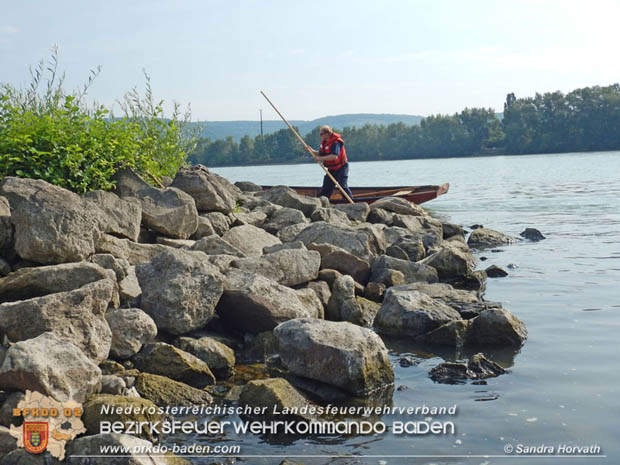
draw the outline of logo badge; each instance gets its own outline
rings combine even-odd
[[[43,452],[46,448],[48,444],[48,422],[23,422],[23,436],[24,448],[29,452],[37,454]]]

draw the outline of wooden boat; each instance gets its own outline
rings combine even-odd
[[[449,182],[441,185],[409,186],[381,187],[350,187],[353,194],[353,201],[356,203],[362,202],[371,203],[384,197],[391,196],[403,198],[416,204],[420,204],[433,199],[448,192],[449,188]],[[321,188],[313,187],[289,186],[300,194],[313,197],[316,197]],[[329,202],[336,204],[347,203],[337,188],[335,188]],[[263,190],[269,189],[274,186],[262,186]]]

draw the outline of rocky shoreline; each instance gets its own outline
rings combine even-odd
[[[101,406],[159,406],[224,404],[291,408],[307,403],[390,403],[395,375],[384,340],[394,337],[417,344],[481,351],[486,347],[520,347],[528,336],[524,323],[499,303],[483,299],[487,274],[478,270],[471,250],[508,244],[519,240],[480,226],[467,235],[463,227],[434,219],[421,207],[391,196],[374,203],[330,206],[326,198],[307,198],[282,185],[266,191],[249,182],[232,183],[200,166],[182,168],[165,189],[153,188],[129,169],[116,174],[116,192],[93,191],[82,197],[43,181],[5,177],[0,184],[0,333],[4,343],[0,349],[0,465],[18,463],[26,454],[33,463],[47,463],[49,455],[34,456],[17,447],[7,428],[18,421],[10,414],[29,389],[62,401],[73,400],[84,404],[83,421],[88,433],[68,443],[68,463],[81,463],[69,455],[93,453],[101,445],[160,440],[149,435],[98,434],[100,420],[154,421],[149,415],[101,414]],[[477,353],[466,363],[442,363],[428,374],[436,382],[459,382],[502,374],[505,369]],[[172,456],[154,459],[166,464],[183,460]],[[103,459],[92,459],[89,463],[108,463]],[[541,239],[530,230],[526,237]],[[495,268],[488,276],[502,276]],[[125,463],[139,463],[129,457]]]

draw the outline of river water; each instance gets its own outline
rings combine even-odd
[[[393,406],[457,405],[458,413],[452,417],[434,418],[453,421],[457,429],[455,435],[399,435],[389,432],[379,435],[300,439],[284,444],[248,434],[227,437],[231,444],[241,444],[243,457],[236,460],[221,459],[223,463],[278,464],[285,456],[305,464],[462,464],[533,463],[619,464],[620,372],[618,368],[620,316],[620,152],[607,152],[370,162],[351,163],[350,182],[352,186],[431,184],[451,183],[450,193],[423,205],[437,217],[466,226],[476,223],[515,236],[526,227],[536,227],[548,238],[540,242],[524,242],[474,254],[489,258],[479,262],[479,269],[495,264],[510,272],[507,278],[487,280],[486,299],[500,302],[525,322],[530,336],[520,351],[485,351],[486,356],[508,367],[509,372],[482,384],[438,385],[428,378],[428,371],[442,360],[464,359],[468,354],[428,352],[417,346],[386,341],[395,366],[396,384],[392,398]],[[312,164],[303,165],[217,168],[212,170],[233,181],[247,180],[262,184],[321,185],[322,171]],[[544,445],[600,446],[599,454],[607,457],[523,456],[514,452],[520,444],[527,447]],[[388,424],[401,420],[421,420],[425,417],[386,415],[382,420]],[[406,354],[418,364],[402,368],[397,360]],[[351,454],[353,458],[337,457]]]

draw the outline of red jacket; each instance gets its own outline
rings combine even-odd
[[[326,143],[321,143],[319,150],[319,155],[327,155],[332,153],[332,145],[338,142],[342,142],[342,147],[339,154],[337,159],[329,162],[324,160],[323,165],[331,171],[339,170],[344,164],[348,162],[346,151],[344,146],[344,142],[339,134],[333,132],[331,136]]]

